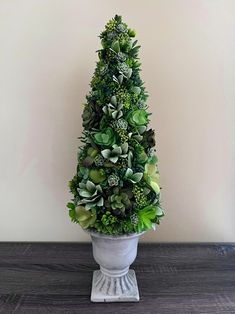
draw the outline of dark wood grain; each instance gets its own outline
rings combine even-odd
[[[224,313],[235,313],[235,244],[143,244],[139,246],[138,256],[132,267],[136,270],[141,298],[140,303],[94,304],[90,302],[90,296],[92,273],[97,267],[92,257],[91,244],[65,243],[0,243],[0,313],[4,314],[13,313],[19,314],[50,313],[80,313],[84,314],[95,313],[107,314],[156,313],[174,313],[178,314],[191,313],[207,313],[211,314]]]

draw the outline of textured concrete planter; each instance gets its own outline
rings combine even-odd
[[[140,234],[136,234],[117,236],[111,236],[89,231],[92,241],[94,259],[100,266],[100,270],[94,271],[93,276],[91,297],[91,301],[96,302],[134,302],[139,301],[139,293],[135,274],[134,270],[129,270],[129,266],[133,263],[136,257],[137,253],[138,240],[142,233]]]

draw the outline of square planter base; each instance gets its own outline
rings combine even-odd
[[[126,275],[119,277],[112,277],[104,275],[99,269],[93,272],[92,288],[91,295],[91,301],[94,302],[139,302],[139,294],[137,282],[136,277],[134,270],[130,269]]]

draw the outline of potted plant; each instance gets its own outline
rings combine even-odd
[[[140,47],[134,39],[135,31],[129,28],[122,20],[121,16],[117,15],[108,22],[100,36],[102,47],[98,52],[99,60],[90,84],[91,90],[87,96],[82,116],[84,130],[80,138],[82,143],[78,153],[78,161],[77,172],[69,184],[73,199],[67,205],[72,222],[77,223],[91,235],[94,257],[101,269],[94,272],[93,277],[91,300],[95,302],[120,301],[139,301],[139,294],[135,274],[129,267],[136,257],[138,240],[141,234],[159,224],[160,220],[164,214],[160,204],[159,173],[157,167],[157,160],[155,147],[155,135],[153,129],[148,129],[149,117],[146,102],[148,96],[139,74],[141,65],[138,59],[138,52]]]

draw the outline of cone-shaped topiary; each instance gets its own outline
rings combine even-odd
[[[140,232],[153,227],[160,222],[160,218],[164,215],[160,205],[160,198],[159,175],[157,167],[157,159],[154,148],[155,142],[153,129],[148,129],[149,117],[146,102],[148,96],[139,74],[141,65],[138,59],[138,52],[140,47],[134,39],[136,33],[122,21],[122,17],[117,15],[108,22],[100,36],[102,47],[98,52],[99,59],[90,85],[92,90],[86,97],[86,102],[82,116],[84,130],[82,138],[83,145],[78,154],[78,163],[77,172],[73,179],[69,182],[70,190],[74,196],[72,202],[68,203],[69,214],[73,222],[77,222],[84,228],[90,228],[102,233],[117,235],[127,233]]]

